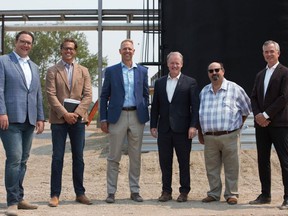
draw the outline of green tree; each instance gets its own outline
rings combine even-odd
[[[64,38],[74,38],[78,44],[76,61],[80,64],[88,68],[90,73],[92,85],[97,88],[98,84],[98,55],[89,52],[87,39],[85,34],[80,32],[60,31],[42,32],[33,32],[35,39],[32,50],[29,56],[35,63],[39,65],[40,76],[41,80],[42,90],[44,103],[44,107],[46,118],[48,115],[48,103],[46,98],[45,87],[45,80],[47,69],[51,66],[55,64],[61,59],[60,50],[60,45]],[[15,35],[5,34],[4,50],[6,54],[12,51],[14,46],[14,41]],[[107,66],[107,56],[102,61],[103,67]]]

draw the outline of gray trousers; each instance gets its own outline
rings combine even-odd
[[[109,137],[110,141],[109,148],[109,153],[107,159],[107,194],[115,194],[117,190],[117,183],[119,170],[119,166],[122,154],[122,149],[125,137],[127,137],[128,145],[127,147],[129,159],[129,184],[131,193],[139,193],[140,188],[139,183],[141,163],[141,151],[143,135],[144,128],[145,124],[141,124],[138,119],[136,111],[122,111],[119,119],[116,124],[109,124]]]
[[[222,186],[221,175],[222,164],[224,165],[225,187],[224,197],[226,200],[231,197],[235,198],[239,196],[238,189],[239,169],[239,160],[240,138],[240,130],[236,130],[236,131],[229,134],[222,135],[220,136],[204,135],[204,141],[205,145],[204,150],[206,172],[210,188],[206,195],[213,197],[217,200],[220,200],[222,190]]]

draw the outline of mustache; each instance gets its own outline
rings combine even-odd
[[[219,79],[219,75],[215,74],[213,74],[212,77],[213,80],[215,81]]]

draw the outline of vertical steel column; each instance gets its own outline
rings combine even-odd
[[[102,0],[98,0],[98,101],[100,105],[100,98],[102,87],[102,66],[103,68],[102,61],[103,63],[102,54]],[[97,123],[97,127],[100,127],[100,115],[98,115]],[[98,107],[100,107],[99,105]]]
[[[128,14],[127,17],[127,23],[131,23],[131,22],[133,15],[132,14]],[[127,30],[127,35],[126,33],[127,36],[126,37],[127,39],[131,39],[131,31],[129,30]]]

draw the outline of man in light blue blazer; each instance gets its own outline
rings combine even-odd
[[[39,74],[38,66],[29,59],[28,55],[33,45],[34,37],[31,32],[21,31],[16,35],[15,42],[15,50],[9,54],[0,57],[0,135],[6,153],[5,176],[5,184],[7,195],[7,210],[6,215],[17,215],[17,209],[37,209],[38,206],[30,203],[24,200],[24,195],[23,182],[26,170],[26,165],[30,152],[34,131],[38,134],[43,132],[44,128],[44,116],[42,99],[41,84]]]
[[[108,133],[110,138],[109,153],[107,159],[107,190],[108,196],[105,201],[108,203],[115,203],[115,195],[117,188],[117,181],[119,170],[119,163],[121,159],[122,147],[125,137],[127,137],[128,142],[129,168],[129,182],[131,195],[130,198],[137,202],[142,202],[143,200],[139,193],[139,184],[141,161],[141,152],[143,133],[145,123],[149,120],[148,106],[149,102],[148,75],[147,68],[140,65],[135,64],[132,59],[135,51],[133,41],[129,39],[127,39],[123,41],[122,40],[119,52],[122,58],[121,63],[115,65],[107,68],[105,72],[105,76],[100,99],[100,112],[101,128],[103,132]]]

